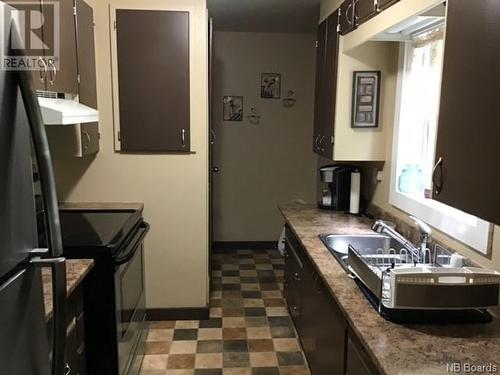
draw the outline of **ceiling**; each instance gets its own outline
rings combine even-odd
[[[251,32],[286,33],[316,33],[319,15],[319,8],[320,0],[208,0],[209,13],[214,20],[215,28],[218,31]]]

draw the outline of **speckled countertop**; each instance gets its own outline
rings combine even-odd
[[[350,326],[366,347],[375,364],[383,374],[417,374],[422,375],[447,374],[446,363],[456,362],[483,365],[494,364],[500,372],[500,319],[496,318],[491,324],[435,326],[429,325],[400,325],[389,322],[380,316],[368,302],[353,280],[348,277],[342,268],[317,236],[324,233],[339,234],[356,234],[373,233],[370,228],[371,220],[334,212],[320,210],[311,205],[283,205],[280,209],[289,225],[307,251],[310,258],[315,265],[343,312]]]
[[[69,296],[82,281],[83,279],[91,269],[93,267],[94,261],[90,259],[68,259],[66,262],[67,294]],[[49,320],[52,315],[53,309],[51,270],[48,268],[42,268],[42,275],[45,307],[46,320]]]

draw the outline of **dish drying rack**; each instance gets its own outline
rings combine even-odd
[[[353,275],[376,297],[379,312],[390,310],[463,310],[484,309],[499,305],[500,285],[500,272],[479,267],[466,258],[460,257],[463,267],[452,266],[455,255],[437,244],[433,251],[426,249],[421,259],[416,259],[415,255],[403,248],[398,252],[394,249],[356,249],[349,244],[348,253],[348,266]]]

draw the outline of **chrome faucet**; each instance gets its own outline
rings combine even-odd
[[[419,230],[420,234],[420,249],[421,255],[425,257],[426,252],[428,249],[428,245],[432,232],[432,230],[429,225],[424,222],[421,220],[413,216],[409,216],[410,220],[411,218],[417,226]]]
[[[414,221],[418,228],[420,233],[420,239],[419,248],[415,247],[412,243],[396,231],[383,220],[378,220],[372,225],[372,229],[378,233],[386,234],[401,244],[406,249],[412,253],[414,263],[427,262],[428,246],[432,231],[431,227],[421,220],[413,216],[408,216]]]
[[[412,255],[412,259],[414,263],[420,263],[421,255],[420,249],[415,247],[412,243],[396,231],[383,220],[376,220],[372,226],[373,230],[378,233],[385,234],[394,239],[399,243],[400,243],[402,247],[409,251]]]

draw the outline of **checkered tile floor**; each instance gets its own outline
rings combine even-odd
[[[169,321],[151,322],[147,339],[146,353],[140,375],[310,375],[296,335],[295,329],[287,311],[282,293],[284,260],[276,250],[241,250],[232,253],[214,253],[212,261],[212,289],[210,305],[210,319],[198,321]]]

